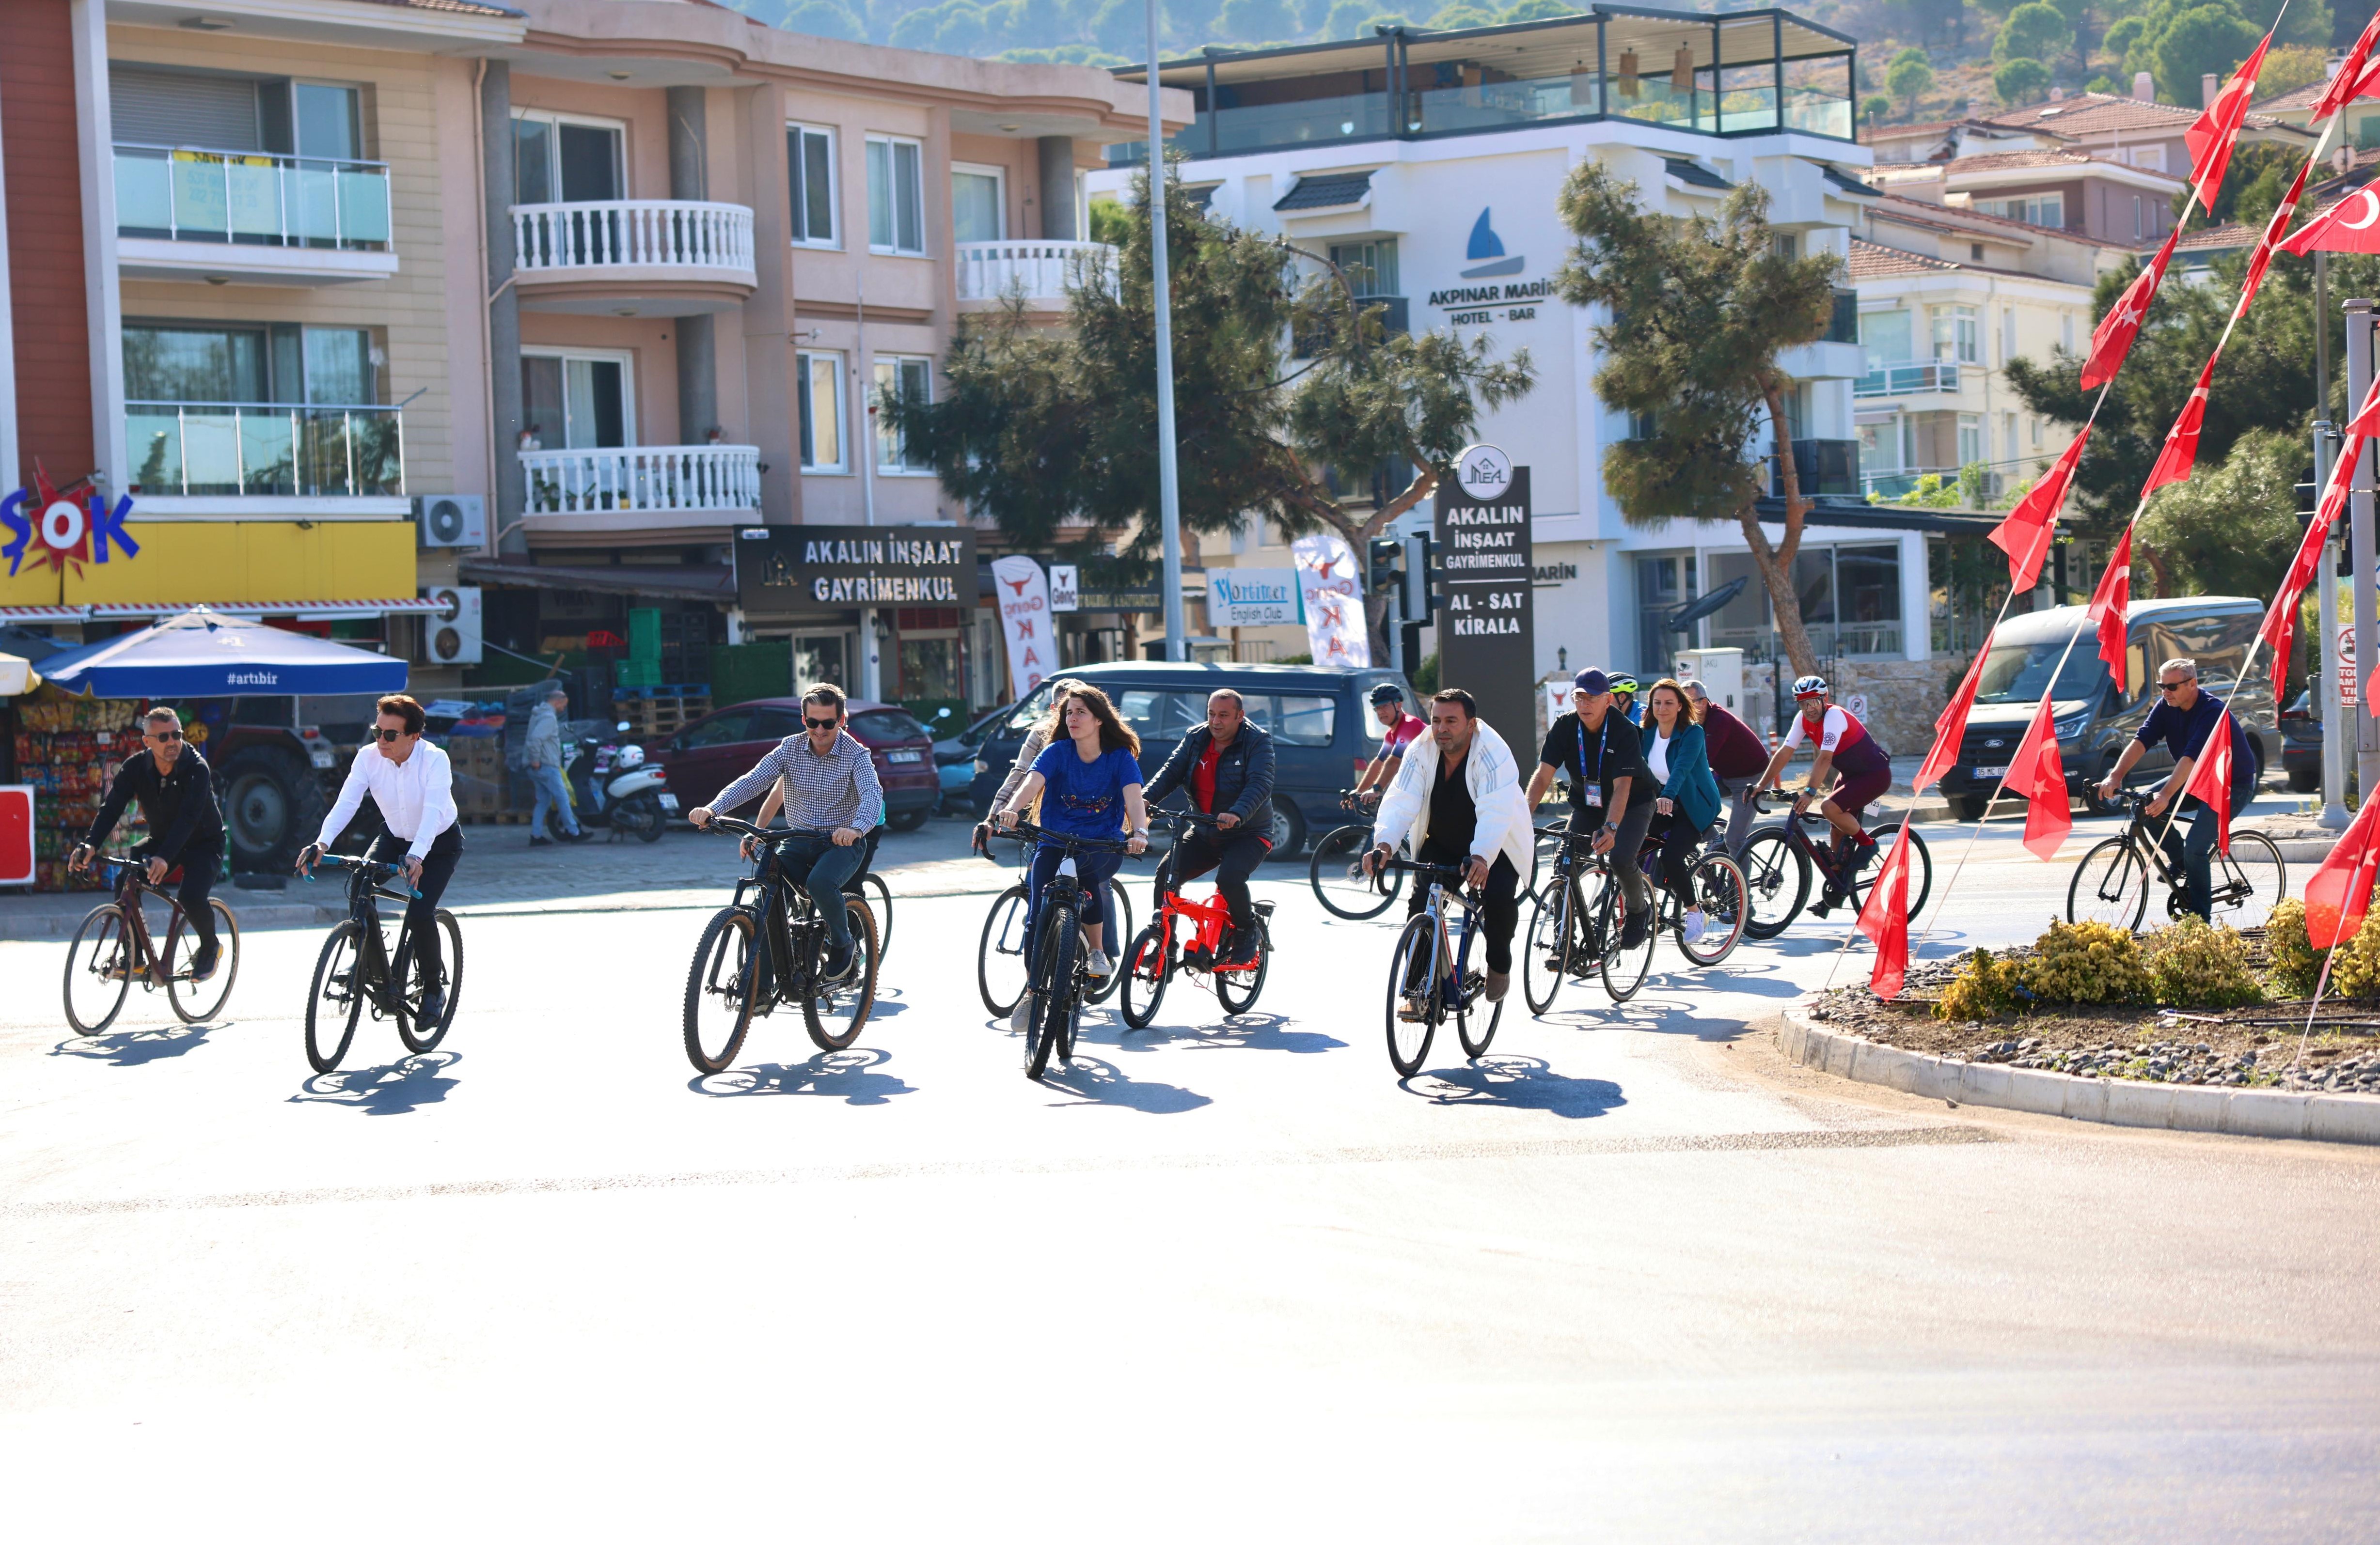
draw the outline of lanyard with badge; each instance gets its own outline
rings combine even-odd
[[[1583,718],[1577,720],[1577,734],[1579,759],[1578,768],[1584,803],[1590,808],[1601,808],[1604,803],[1602,772],[1608,759],[1609,713],[1607,709],[1607,716],[1598,730],[1598,752],[1597,776],[1590,781],[1585,775],[1584,753],[1585,724]]]

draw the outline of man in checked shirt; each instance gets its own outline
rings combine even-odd
[[[868,750],[844,730],[845,698],[839,687],[821,683],[808,689],[801,700],[806,733],[787,737],[752,769],[715,795],[711,804],[690,810],[688,818],[698,829],[709,826],[716,810],[734,810],[783,778],[786,823],[796,834],[778,848],[783,872],[816,897],[830,935],[829,977],[841,976],[853,967],[854,952],[845,909],[837,903],[843,887],[857,873],[868,852],[862,839],[883,820],[885,802]]]

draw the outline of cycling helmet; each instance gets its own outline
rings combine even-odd
[[[1824,696],[1829,692],[1828,683],[1823,676],[1812,674],[1797,678],[1792,685],[1792,694],[1797,699],[1807,696]]]
[[[1383,682],[1376,684],[1368,693],[1368,701],[1374,707],[1393,702],[1402,705],[1404,694],[1392,682]]]
[[[1609,689],[1612,693],[1633,694],[1640,690],[1636,679],[1625,673],[1615,673],[1609,676]]]

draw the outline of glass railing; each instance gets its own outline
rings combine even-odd
[[[1846,97],[1824,90],[1789,85],[1786,95],[1785,126],[1788,129],[1849,139],[1852,137],[1853,103]]]
[[[1485,130],[1543,121],[1593,115],[1599,110],[1596,76],[1590,72],[1541,78],[1497,81],[1473,86],[1440,87],[1409,92],[1408,133],[1443,133]]]
[[[394,406],[133,402],[126,409],[127,451],[136,470],[129,492],[155,496],[220,495],[402,496],[401,411]]]
[[[120,143],[115,146],[115,177],[120,236],[353,249],[383,249],[392,239],[389,183],[386,164],[182,147]]]
[[[1874,364],[1854,387],[1854,396],[1866,396],[1938,392],[1954,392],[1960,390],[1961,364],[1954,361],[1921,361],[1888,364]]]

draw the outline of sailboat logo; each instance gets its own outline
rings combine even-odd
[[[1468,279],[1495,277],[1521,273],[1525,266],[1525,257],[1506,257],[1504,246],[1490,223],[1491,209],[1484,208],[1470,234],[1465,259],[1478,265],[1460,271],[1461,277]]]

